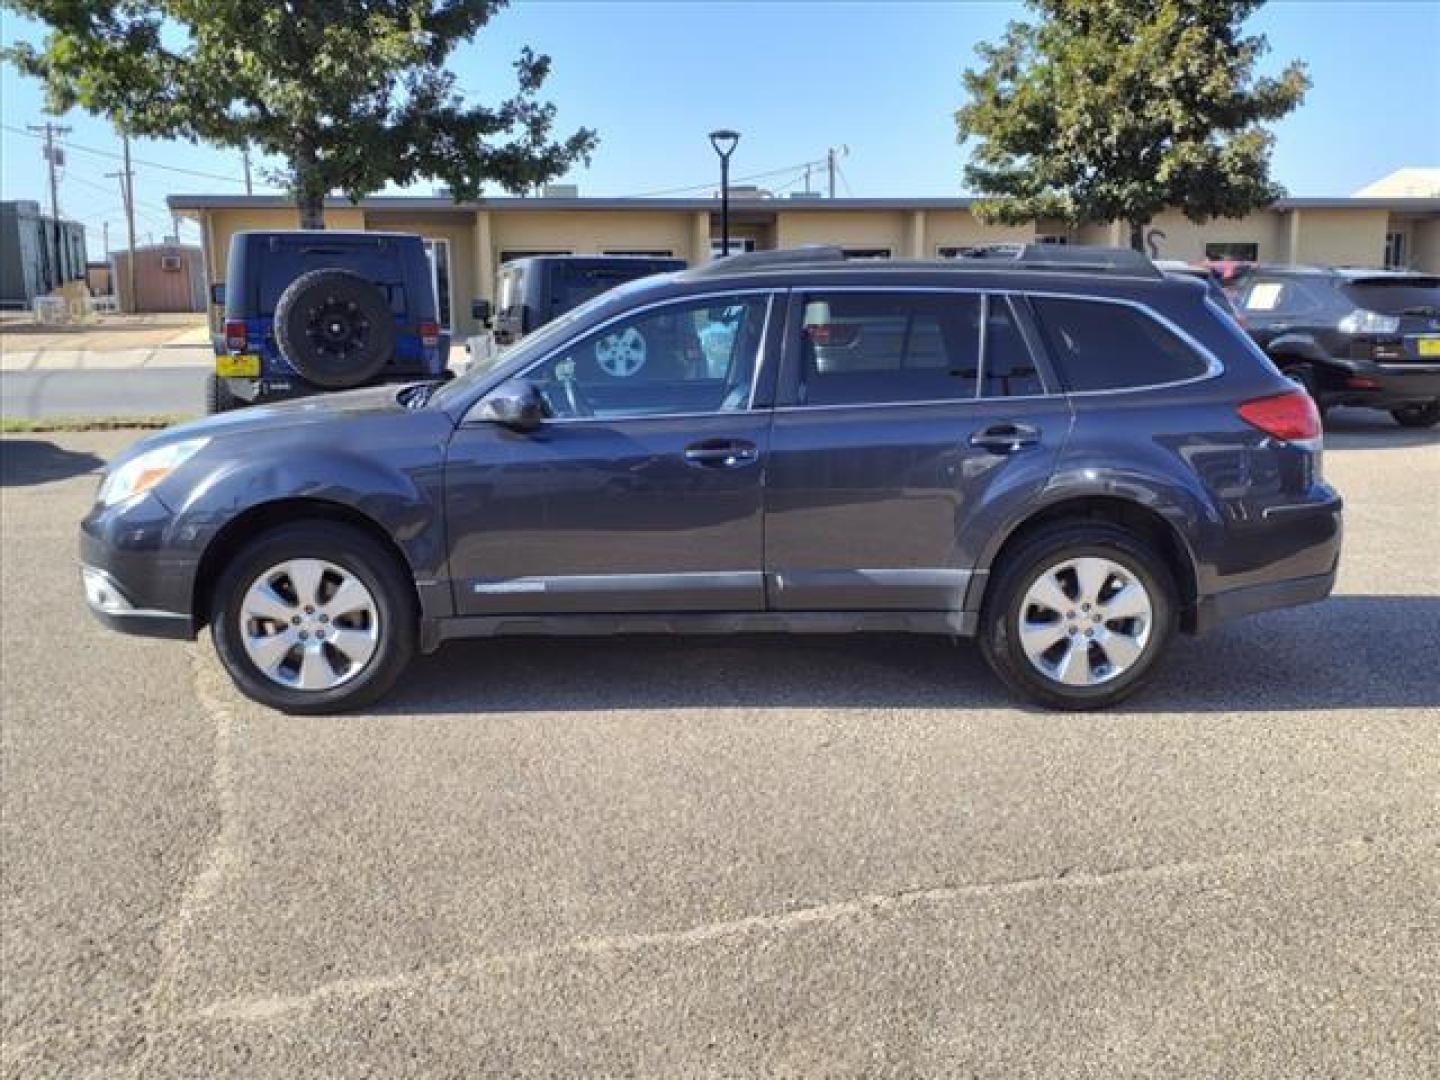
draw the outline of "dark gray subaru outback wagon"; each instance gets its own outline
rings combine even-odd
[[[417,648],[429,652],[449,639],[504,634],[911,631],[976,637],[993,670],[1017,693],[1055,708],[1093,708],[1119,701],[1149,678],[1177,629],[1196,633],[1232,617],[1325,598],[1334,582],[1341,537],[1341,501],[1321,477],[1320,424],[1310,397],[1279,373],[1197,281],[1168,276],[1129,251],[1024,247],[945,263],[853,261],[828,248],[748,254],[623,286],[575,310],[456,381],[373,388],[221,415],[147,438],[111,463],[80,533],[86,599],[102,620],[118,630],[191,638],[207,624],[223,663],[243,693],[284,711],[314,713],[364,706],[390,689]]]

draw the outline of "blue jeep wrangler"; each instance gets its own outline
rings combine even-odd
[[[422,238],[414,234],[325,231],[248,231],[232,236],[225,284],[215,286],[212,299],[224,308],[223,332],[215,338],[216,370],[207,381],[206,412],[216,413],[247,404],[392,382],[448,378],[449,335],[439,325],[433,278]]]

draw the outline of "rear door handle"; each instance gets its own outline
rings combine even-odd
[[[969,442],[972,447],[989,450],[998,453],[1013,453],[1023,448],[1037,444],[1041,434],[1038,428],[1027,424],[1016,422],[1004,422],[991,425],[976,432],[970,437]]]
[[[755,444],[741,440],[713,439],[693,444],[684,450],[684,457],[687,463],[700,467],[713,468],[736,468],[752,464],[758,460],[758,450]]]

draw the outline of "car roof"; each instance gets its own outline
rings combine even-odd
[[[514,266],[545,263],[563,263],[583,265],[668,264],[683,266],[686,260],[672,256],[653,256],[633,254],[602,255],[588,254],[573,255],[556,253],[552,254],[526,256],[518,259],[507,260],[502,266]]]
[[[1300,264],[1269,264],[1258,263],[1248,265],[1244,272],[1246,276],[1261,274],[1280,276],[1300,276],[1339,279],[1350,281],[1361,280],[1387,280],[1432,279],[1436,276],[1422,271],[1358,266],[1352,265],[1331,266]]]

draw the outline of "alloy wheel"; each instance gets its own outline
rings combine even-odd
[[[1152,599],[1135,572],[1108,558],[1089,556],[1059,562],[1042,571],[1027,588],[1020,607],[1017,636],[1028,661],[1045,677],[1069,687],[1087,687],[1109,682],[1133,667],[1145,651],[1155,621]]]
[[[378,605],[370,590],[355,574],[331,562],[315,559],[292,559],[265,570],[247,587],[239,613],[241,638],[246,654],[258,670],[270,680],[286,688],[310,691],[326,691],[351,679],[362,670],[378,648],[381,629]]]

